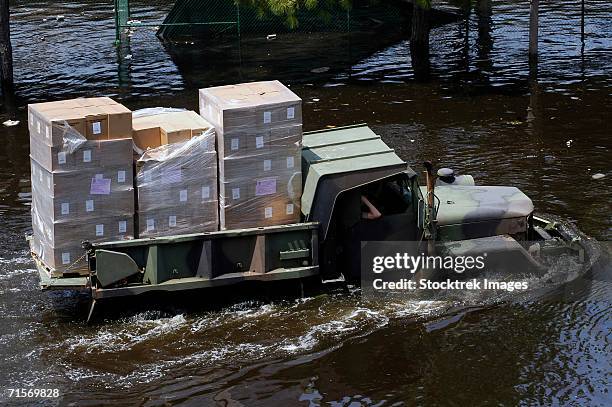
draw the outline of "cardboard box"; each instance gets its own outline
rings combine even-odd
[[[161,128],[156,124],[152,124],[143,120],[133,120],[133,140],[135,145],[142,150],[152,149],[161,146]]]
[[[56,273],[71,273],[84,274],[88,272],[86,261],[82,257],[85,252],[81,245],[81,241],[97,242],[133,239],[134,235],[133,217],[129,217],[115,217],[97,218],[93,223],[86,223],[75,221],[54,224],[54,233],[58,236],[70,234],[81,236],[80,240],[74,239],[58,239],[50,242],[35,222],[33,225],[32,250],[49,267],[54,269]]]
[[[266,177],[271,175],[278,176],[290,176],[296,172],[301,172],[301,152],[294,149],[277,149],[269,152],[243,157],[231,157],[220,160],[219,167],[219,178],[224,181],[234,181],[243,179],[248,180],[257,177]]]
[[[63,146],[51,146],[33,141],[30,135],[30,156],[40,165],[49,171],[70,171],[79,169],[90,169],[99,168],[107,166],[127,166],[132,162],[133,148],[132,139],[123,139],[96,141],[85,141],[77,149],[72,152]]]
[[[231,206],[221,213],[221,221],[226,229],[237,229],[288,224],[300,222],[300,210],[299,206],[289,199],[281,197],[277,197],[273,199],[265,201],[252,201],[248,204],[243,206]]]
[[[198,233],[218,230],[217,155],[215,151],[215,133],[201,127],[197,129],[191,129],[194,137],[184,142],[168,144],[145,152],[136,165],[136,180],[138,195],[138,228],[140,237],[148,237],[190,233]]]
[[[136,145],[141,149],[154,148],[164,145],[185,141],[197,136],[201,135],[212,129],[212,125],[196,113],[192,111],[180,111],[175,112],[155,114],[133,118],[132,121],[134,132],[133,138]]]
[[[200,89],[200,115],[215,125],[216,130],[226,133],[231,129],[245,128],[261,130],[280,125],[302,124],[301,99],[278,81],[267,81],[215,87]]]
[[[86,98],[33,104],[28,105],[28,121],[31,139],[50,146],[63,145],[64,127],[65,121],[77,132],[90,140],[95,140],[131,138],[131,111],[124,106],[107,98]]]
[[[218,203],[217,199],[199,204],[198,206],[182,207],[177,207],[151,210],[144,212],[140,212],[138,217],[139,237],[143,238],[185,234],[210,232],[218,230],[218,215],[217,217]]]
[[[299,204],[301,193],[301,142],[302,136],[301,99],[278,81],[269,81],[200,89],[200,114],[216,126],[219,157],[219,193],[221,229],[281,224],[299,219],[300,212],[282,215],[283,211],[277,202],[290,201],[294,206]]]
[[[275,225],[298,222],[301,216],[300,209],[301,188],[302,180],[300,171],[294,173],[281,176],[272,175],[267,177],[252,179],[242,179],[234,181],[220,181],[219,188],[219,201],[220,209],[219,214],[220,226],[221,230]],[[291,204],[292,210],[284,212],[279,203]]]
[[[110,167],[91,170],[56,172],[49,172],[32,159],[31,164],[32,206],[45,221],[51,222],[62,220],[79,219],[83,221],[102,216],[110,216],[134,213],[134,195],[132,166]]]
[[[86,98],[28,105],[28,121],[30,132],[31,178],[32,192],[32,224],[35,242],[41,258],[49,267],[56,268],[60,273],[83,254],[81,243],[84,239],[94,242],[129,239],[134,237],[133,147],[131,137],[131,111],[109,98]]]

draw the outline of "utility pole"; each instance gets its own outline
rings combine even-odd
[[[538,50],[538,42],[539,8],[539,0],[530,0],[530,7],[529,30],[529,56],[530,60],[537,60]]]
[[[3,89],[11,89],[14,83],[13,78],[13,72],[12,49],[10,38],[9,4],[9,0],[0,0],[0,70],[2,86]]]

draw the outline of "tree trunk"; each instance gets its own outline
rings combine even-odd
[[[539,0],[530,0],[530,8],[529,31],[529,55],[530,59],[537,59],[538,51],[538,40],[539,10]]]
[[[493,48],[492,25],[492,13],[491,0],[478,0],[476,7],[478,30],[477,44],[478,58],[477,64],[481,72],[491,72],[493,65],[491,57],[491,53]]]
[[[12,88],[13,86],[13,72],[12,49],[10,38],[9,6],[9,0],[0,0],[0,63],[1,65],[0,69],[2,85],[3,89]]]
[[[427,80],[430,74],[429,53],[429,33],[430,29],[429,20],[429,7],[425,5],[418,0],[413,0],[413,10],[411,32],[410,42],[411,60],[416,80]]]

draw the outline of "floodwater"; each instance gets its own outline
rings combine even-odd
[[[541,3],[540,54],[536,80],[527,63],[528,1],[492,1],[492,14],[472,11],[467,19],[434,28],[431,33],[430,79],[425,81],[414,71],[407,40],[372,36],[369,44],[339,37],[329,41],[314,35],[279,36],[273,41],[256,38],[222,45],[210,43],[160,44],[151,27],[136,30],[118,52],[114,45],[112,2],[76,1],[72,2],[12,1],[12,29],[17,97],[4,99],[0,122],[10,118],[22,121],[17,127],[0,127],[0,228],[4,242],[0,257],[0,402],[31,404],[32,400],[7,399],[9,388],[58,388],[60,399],[36,401],[42,404],[115,405],[451,405],[611,405],[612,347],[612,269],[606,255],[598,268],[536,300],[519,299],[476,307],[426,302],[373,303],[361,298],[358,291],[267,303],[254,301],[227,305],[220,310],[203,310],[152,304],[150,311],[124,311],[89,327],[82,322],[81,297],[62,293],[51,295],[37,291],[37,277],[23,237],[30,230],[28,141],[25,108],[28,102],[79,96],[106,95],[118,98],[129,107],[167,106],[197,109],[197,87],[257,79],[281,79],[303,98],[305,129],[367,122],[417,170],[424,159],[474,175],[479,184],[516,185],[532,198],[538,211],[560,215],[603,244],[612,237],[612,130],[608,122],[612,106],[612,9],[608,0],[586,0],[585,43],[581,42],[580,2],[551,1]],[[135,15],[144,22],[159,22],[163,12],[145,2],[132,2]]]

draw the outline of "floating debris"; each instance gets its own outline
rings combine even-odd
[[[321,100],[317,98],[313,98],[312,100],[313,102],[317,102]]]
[[[566,145],[568,148],[571,147],[572,142],[573,144],[573,139],[569,139],[571,140],[566,141]]]
[[[65,16],[63,15],[57,15],[56,18],[57,21],[63,21],[65,20]]]
[[[597,180],[601,179],[605,177],[605,174],[601,173],[596,173],[592,175],[592,179]]]
[[[310,72],[315,73],[323,73],[328,71],[331,69],[328,67],[318,67],[320,68],[315,68],[310,71]]]
[[[10,119],[4,122],[3,123],[4,126],[10,127],[18,125],[21,122],[17,120],[10,120]]]
[[[271,40],[276,39],[277,35],[275,34],[271,34],[267,35],[266,39],[269,40]]]
[[[132,58],[132,54],[128,54],[122,59],[127,60],[131,60]]]

